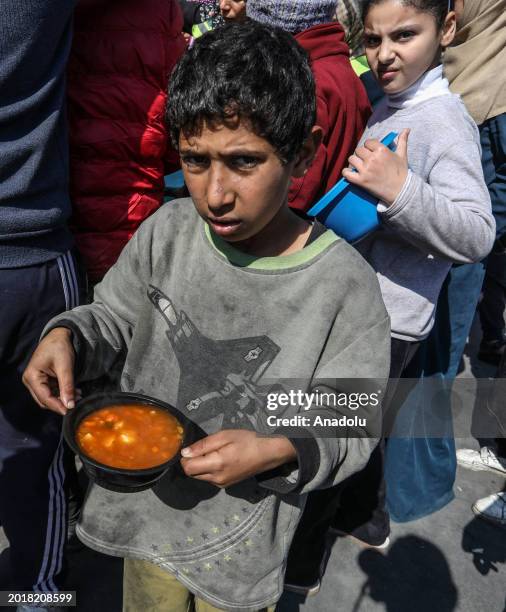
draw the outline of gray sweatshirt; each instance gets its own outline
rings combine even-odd
[[[490,197],[483,177],[478,130],[458,96],[449,93],[429,98],[403,108],[390,108],[386,99],[377,107],[360,142],[370,138],[381,139],[392,131],[400,133],[404,128],[410,128],[408,147],[409,174],[402,190],[393,204],[381,213],[381,228],[358,243],[356,247],[376,271],[387,310],[391,318],[392,336],[405,340],[417,341],[427,337],[433,325],[435,307],[442,284],[452,263],[467,263],[480,261],[490,252],[495,236],[495,223],[491,211]]]
[[[274,258],[254,258],[238,252],[209,232],[188,198],[164,206],[141,226],[95,292],[95,302],[53,319],[45,331],[62,324],[74,330],[79,380],[90,379],[119,366],[122,390],[148,394],[175,405],[208,434],[224,428],[249,428],[264,417],[268,393],[279,387],[308,391],[317,387],[328,392],[362,387],[357,378],[370,379],[365,385],[377,392],[389,371],[390,326],[374,272],[352,247],[328,231],[298,253]],[[309,490],[335,485],[364,466],[376,441],[370,434],[379,425],[380,408],[373,402],[359,412],[368,422],[353,430],[319,426],[314,420],[296,434],[290,428],[279,430],[293,440],[299,462],[224,490],[185,476],[180,470],[166,476],[151,490],[123,495],[92,485],[78,527],[78,536],[90,547],[108,554],[147,559],[177,576],[190,590],[213,605],[226,610],[255,610],[275,603],[282,592],[284,568],[290,544]],[[335,416],[352,412],[318,401],[304,415]]]

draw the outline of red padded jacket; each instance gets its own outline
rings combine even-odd
[[[347,159],[353,152],[364,130],[371,112],[367,94],[361,82],[352,69],[349,58],[349,51],[342,26],[337,21],[312,27],[296,35],[295,39],[309,54],[316,85],[317,109],[317,123],[323,130],[323,140],[316,154],[313,164],[303,178],[293,180],[289,191],[289,206],[306,211],[340,179],[342,169],[347,166]]]
[[[182,15],[177,0],[111,0],[107,1],[85,0],[78,5],[75,14],[75,33],[68,69],[68,102],[70,129],[70,189],[73,206],[71,226],[91,281],[96,283],[115,262],[120,252],[142,221],[156,211],[163,199],[163,176],[179,167],[178,156],[169,145],[164,119],[168,78],[175,64],[185,50]]]

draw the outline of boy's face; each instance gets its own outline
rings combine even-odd
[[[205,124],[200,135],[187,139],[181,131],[179,139],[179,148],[185,180],[198,212],[216,234],[229,242],[238,243],[258,235],[266,228],[282,208],[286,208],[289,184],[296,162],[283,165],[271,144],[254,133],[246,122],[236,120],[226,125],[221,125],[211,128]]]

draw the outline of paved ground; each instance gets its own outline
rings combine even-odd
[[[505,480],[488,473],[476,473],[458,469],[454,501],[440,511],[426,518],[410,523],[393,525],[391,546],[384,552],[363,549],[348,539],[338,538],[334,543],[320,593],[306,599],[286,593],[278,606],[278,612],[487,612],[506,612],[506,530],[487,523],[474,517],[470,507],[476,499],[502,489]],[[120,612],[122,561],[84,549],[70,555],[68,587],[78,591],[78,612]],[[465,359],[465,369],[460,376],[467,379],[471,393],[476,393],[474,378],[493,376],[493,369],[476,361],[472,347]],[[456,429],[461,432],[466,430],[470,414],[457,413]],[[7,544],[0,529],[0,565],[7,562]],[[469,436],[457,440],[457,446],[478,448],[478,442]],[[470,347],[476,346],[476,329]]]

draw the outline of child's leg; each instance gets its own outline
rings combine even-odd
[[[339,486],[311,492],[308,496],[305,508],[293,538],[289,552],[285,577],[285,585],[289,585],[308,589],[317,589],[326,561],[327,544],[326,539],[329,527],[339,502]]]
[[[493,341],[504,342],[504,288],[491,276],[486,274],[483,286],[483,298],[479,305],[479,312],[483,335],[483,340],[488,342]]]
[[[285,583],[305,588],[316,587],[323,567],[326,548],[326,535],[331,525],[339,531],[352,534],[374,546],[382,544],[389,534],[389,515],[385,508],[385,484],[383,476],[384,460],[384,441],[381,441],[372,454],[366,467],[336,487],[315,491],[309,494],[305,509],[296,531],[289,553]],[[390,377],[392,380],[386,392],[386,401],[391,402],[395,393],[397,380],[415,355],[419,343],[410,343],[393,339],[392,343]]]
[[[189,612],[193,609],[197,612],[221,612],[219,609],[200,599],[195,599],[188,589],[177,580],[174,576],[150,562],[141,560],[127,558],[124,562],[123,589],[123,612],[138,612],[142,610],[146,612]],[[274,612],[275,606],[273,606],[258,612]]]
[[[493,385],[487,403],[487,408],[495,420],[497,427],[496,449],[499,457],[506,458],[506,367],[506,352],[502,357],[494,378]]]
[[[141,560],[126,558],[124,562],[123,585],[123,612],[138,612],[142,610],[146,612],[189,612],[192,608],[192,595],[174,576],[150,562]]]
[[[384,544],[390,534],[390,518],[386,506],[386,486],[384,478],[384,465],[385,441],[383,438],[372,453],[365,469],[348,479],[343,487],[339,505],[334,517],[333,526],[339,531],[350,535],[371,546],[380,546]]]
[[[220,612],[220,609],[216,608],[200,599],[195,599],[195,612]],[[276,605],[268,608],[264,608],[257,612],[274,612]]]
[[[365,468],[360,472],[354,475],[343,485],[339,509],[336,513],[333,524],[336,529],[349,534],[372,546],[381,546],[390,534],[390,518],[386,506],[386,485],[384,476],[385,456],[385,440],[382,439],[372,454]],[[390,378],[385,395],[384,408],[384,432],[390,431],[398,411],[413,385],[412,379],[399,384],[399,380],[405,375],[417,352],[420,343],[402,341],[393,338],[391,344],[391,357]]]

